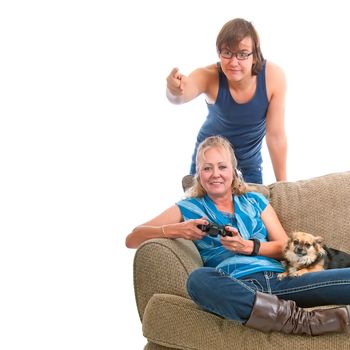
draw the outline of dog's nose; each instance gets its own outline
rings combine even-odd
[[[297,250],[297,254],[301,255],[306,253],[304,252],[303,248],[298,247]]]

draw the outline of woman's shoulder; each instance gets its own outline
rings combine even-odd
[[[218,72],[218,68],[216,64],[212,64],[207,66],[198,68],[191,73],[190,75],[191,79],[194,79],[200,85],[205,87],[203,92],[207,92],[211,87],[214,84],[218,81],[219,74]]]
[[[283,69],[274,63],[267,61],[266,64],[266,70],[265,77],[269,100],[273,94],[284,92],[286,88],[286,78]]]
[[[180,205],[184,205],[190,203],[194,204],[198,204],[203,202],[203,198],[201,197],[184,197],[175,204]]]
[[[202,67],[200,67],[194,70],[190,75],[190,76],[197,75],[214,76],[214,75],[217,76],[218,72],[218,67],[216,63],[215,63]]]
[[[277,74],[280,73],[280,74],[284,73],[283,69],[278,65],[277,64],[270,61],[266,61],[265,63],[266,67],[266,73],[275,74],[273,73]]]
[[[190,77],[195,83],[199,89],[200,92],[205,94],[208,103],[215,103],[218,88],[219,80],[219,71],[218,67],[216,63],[209,65],[205,67],[198,68],[191,73]]]
[[[268,82],[275,81],[284,81],[285,79],[285,74],[282,68],[273,62],[267,61],[266,64],[266,79]]]
[[[244,199],[252,203],[257,204],[258,204],[260,208],[261,206],[266,207],[269,202],[269,201],[262,193],[254,191],[249,191],[251,192],[247,192],[240,196],[238,197],[242,197],[242,201]]]

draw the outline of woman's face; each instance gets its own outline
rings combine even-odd
[[[225,58],[220,54],[221,67],[228,80],[231,81],[238,82],[244,80],[244,78],[252,76],[252,66],[254,63],[254,54],[249,55],[246,59],[239,60],[234,54],[231,58]],[[224,47],[221,48],[222,51],[229,52],[236,54],[239,52],[248,54],[253,51],[253,43],[251,37],[245,37],[238,45],[238,46],[234,52],[228,48]]]
[[[212,147],[205,151],[199,165],[199,176],[200,182],[202,186],[210,197],[221,197],[228,194],[231,195],[232,191],[231,187],[233,180],[233,169],[230,154],[221,147]]]

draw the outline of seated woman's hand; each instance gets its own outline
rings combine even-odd
[[[228,231],[232,232],[233,236],[231,237],[229,236],[221,237],[221,242],[226,249],[232,251],[232,252],[246,255],[250,255],[253,250],[253,243],[252,241],[243,239],[239,233],[238,230],[230,226],[226,226],[225,229]]]
[[[201,225],[206,225],[209,223],[205,217],[200,219],[192,219],[179,223],[166,225],[166,236],[169,238],[183,238],[189,240],[200,240],[207,234],[201,230],[196,226]]]

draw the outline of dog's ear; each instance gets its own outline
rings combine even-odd
[[[315,239],[316,243],[321,245],[324,241],[324,238],[320,236],[319,236],[315,237]]]

